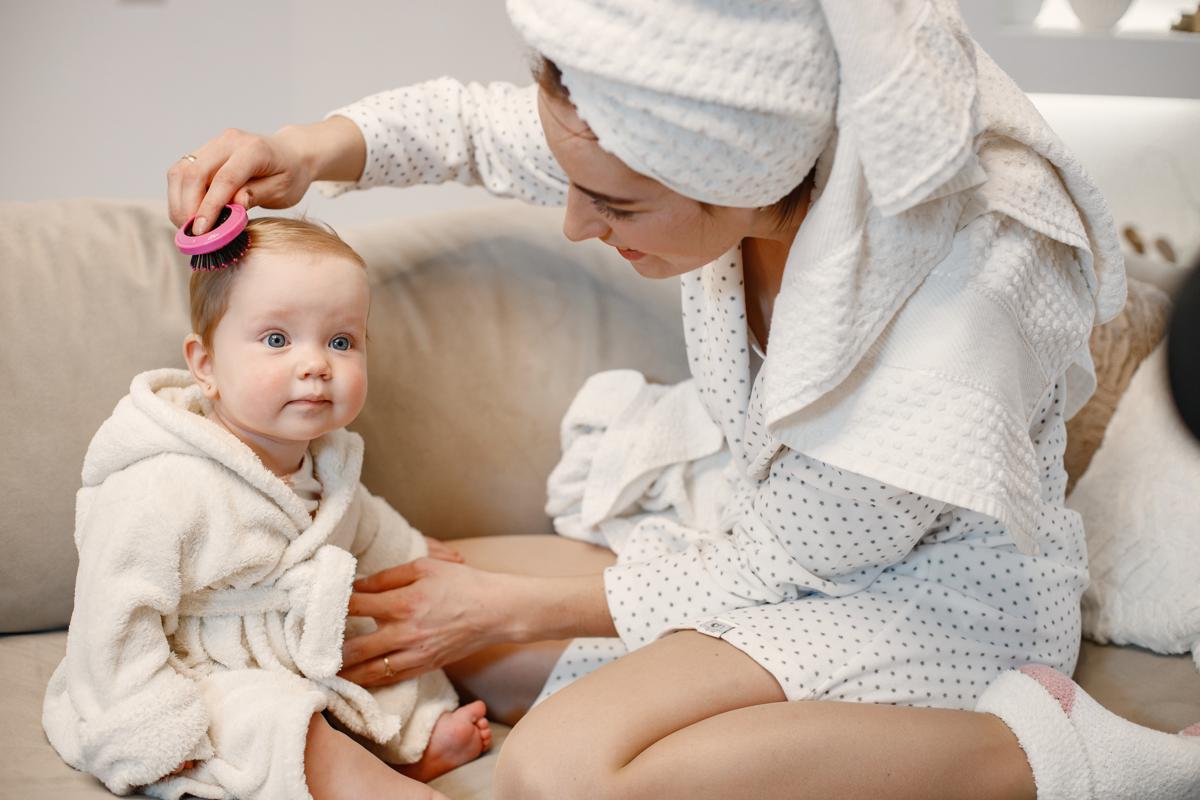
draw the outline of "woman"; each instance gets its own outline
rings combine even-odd
[[[351,600],[351,612],[376,617],[380,631],[346,643],[344,675],[371,686],[440,666],[505,717],[516,717],[546,683],[548,698],[523,718],[502,750],[495,782],[498,797],[656,797],[931,796],[1015,797],[1186,796],[1200,770],[1200,740],[1143,730],[1105,713],[1069,680],[1079,645],[1078,599],[1087,580],[1081,522],[1063,506],[1065,421],[1092,391],[1088,331],[1120,310],[1125,285],[1112,223],[1095,191],[1017,89],[967,36],[956,9],[944,2],[637,3],[594,0],[509,0],[509,15],[545,59],[537,88],[462,86],[446,79],[365,99],[318,123],[260,137],[229,130],[170,169],[172,219],[211,218],[224,202],[289,206],[317,179],[347,182],[344,188],[459,180],[538,203],[566,203],[565,235],[605,240],[646,277],[680,276],[692,382],[667,390],[598,375],[574,402],[550,501],[560,531],[612,551],[558,537],[458,542],[468,565],[421,561],[370,577]]]

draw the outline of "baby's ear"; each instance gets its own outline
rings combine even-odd
[[[219,394],[213,371],[213,360],[211,354],[200,337],[194,333],[190,333],[183,342],[183,353],[191,375],[206,397],[210,400],[216,399]]]

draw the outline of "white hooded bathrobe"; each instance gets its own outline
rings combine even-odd
[[[340,429],[312,442],[310,453],[323,496],[315,513],[243,443],[204,415],[208,403],[186,371],[165,369],[140,374],[87,449],[77,501],[75,537],[80,563],[66,655],[53,674],[45,698],[43,724],[52,745],[71,766],[92,773],[119,795],[138,789],[162,798],[306,798],[303,751],[311,715],[324,710],[388,761],[403,763],[419,760],[437,717],[457,706],[456,694],[441,671],[371,692],[337,676],[347,621],[347,604],[355,577],[426,555],[425,541],[385,501],[368,493],[359,481],[364,450],[360,436]],[[179,776],[163,779],[188,759],[200,763]]]

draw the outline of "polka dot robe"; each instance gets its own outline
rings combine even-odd
[[[758,357],[747,327],[739,250],[682,278],[684,320],[691,370],[705,406],[722,430],[739,478],[723,530],[668,535],[659,551],[623,557],[605,573],[606,593],[620,639],[577,639],[568,647],[543,691],[543,698],[578,677],[673,630],[694,629],[726,640],[772,672],[789,699],[826,699],[968,709],[1000,671],[1034,661],[1072,672],[1080,639],[1079,598],[1086,583],[1086,558],[1079,516],[1061,506],[1066,479],[1061,463],[1065,443],[1064,392],[1058,384],[1048,390],[1028,430],[1041,465],[1042,509],[1037,525],[1038,554],[1022,554],[997,520],[830,466],[779,444],[766,428],[759,388],[771,362]],[[536,113],[536,90],[499,84],[466,86],[442,79],[373,96],[335,112],[357,123],[367,142],[367,166],[360,180],[333,190],[454,181],[484,186],[494,193],[546,205],[563,204],[568,183],[547,149]],[[652,518],[642,524],[643,532],[656,530]]]

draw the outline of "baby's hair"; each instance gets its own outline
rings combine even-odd
[[[366,268],[365,262],[357,252],[342,240],[331,227],[304,219],[277,217],[260,217],[248,221],[247,230],[250,240],[247,252],[243,259],[262,251],[291,249],[346,258]],[[220,270],[197,270],[192,272],[189,287],[192,329],[200,338],[206,348],[212,348],[212,335],[228,307],[230,292],[240,267],[236,264]]]

